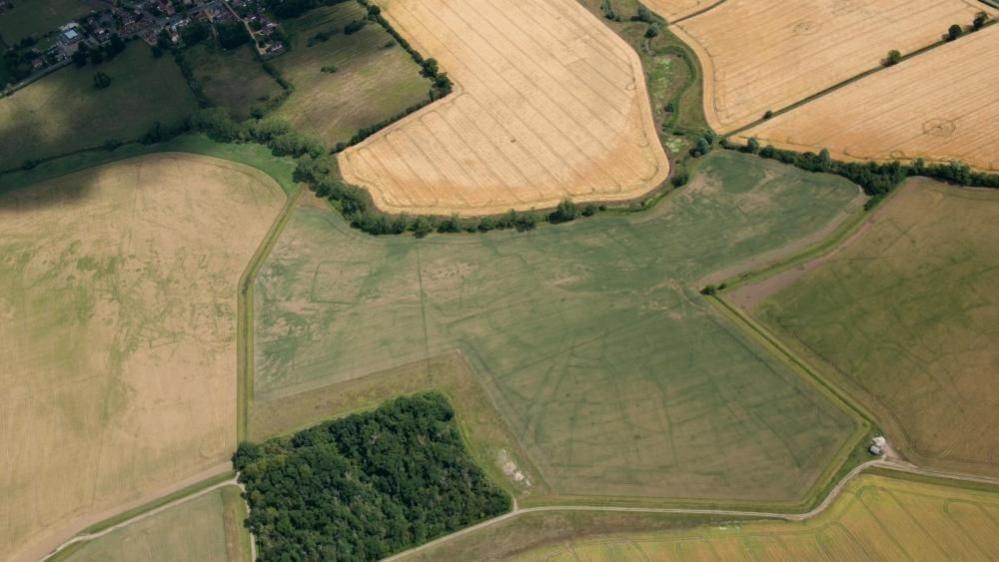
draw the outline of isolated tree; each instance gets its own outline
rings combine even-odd
[[[79,50],[74,53],[71,58],[74,64],[78,67],[82,67],[86,65],[87,61],[87,51],[81,46]]]
[[[617,14],[612,5],[611,0],[603,0],[601,4],[601,10],[605,18],[612,21],[620,21],[620,18]]]
[[[711,143],[705,138],[703,137],[698,139],[695,146],[691,148],[689,152],[691,156],[698,157],[704,156],[710,152],[712,148]]]
[[[439,72],[439,65],[437,60],[433,58],[429,58],[424,60],[422,64],[423,71],[422,72],[424,76],[429,78],[433,78],[437,76]]]
[[[111,78],[105,73],[101,71],[99,71],[94,75],[93,80],[94,84],[97,89],[104,89],[110,86],[111,82]]]
[[[657,22],[650,24],[645,33],[645,37],[649,39],[657,37],[661,32],[660,26]]]
[[[949,27],[947,35],[946,40],[951,41],[955,40],[963,35],[963,30],[962,26],[958,24],[954,24]]]
[[[549,216],[549,222],[556,223],[568,222],[576,219],[578,215],[578,209],[576,204],[570,199],[564,199],[559,203],[557,207]]]
[[[983,11],[979,11],[976,15],[973,21],[973,29],[978,30],[984,27],[988,23],[989,19],[989,15]]]
[[[894,49],[890,50],[886,58],[883,62],[884,66],[892,66],[899,63],[902,59],[902,55],[900,51]]]
[[[414,220],[410,227],[416,237],[421,238],[426,237],[433,229],[433,225],[427,217],[421,216]]]

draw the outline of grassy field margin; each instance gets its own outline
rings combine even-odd
[[[175,502],[183,503],[179,500],[184,500],[206,490],[234,479],[236,474],[233,470],[202,481],[174,492],[133,509],[121,513],[82,530],[74,536],[95,534]],[[74,552],[90,541],[80,541],[58,551],[54,555],[43,558],[44,562],[59,562],[65,559]]]
[[[250,261],[240,280],[238,292],[237,327],[237,443],[247,439],[249,423],[249,409],[252,403],[253,371],[254,364],[253,349],[254,335],[253,298],[255,282],[260,268],[270,253],[282,231],[287,224],[305,189],[298,189],[289,195],[284,207]]]

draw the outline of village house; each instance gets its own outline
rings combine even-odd
[[[64,56],[69,57],[76,53],[80,46],[84,38],[82,29],[76,22],[72,22],[60,27],[57,41]]]

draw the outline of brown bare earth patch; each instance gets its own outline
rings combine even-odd
[[[479,215],[553,206],[566,197],[579,201],[622,201],[636,198],[658,187],[668,176],[669,164],[655,131],[640,59],[628,45],[574,0],[528,0],[500,5],[488,0],[423,1],[393,0],[384,4],[386,17],[426,56],[435,57],[456,84],[452,96],[404,119],[339,156],[344,179],[369,189],[378,207],[390,212]]]
[[[876,3],[859,0],[806,0],[790,3],[777,0],[730,0],[715,8],[670,28],[695,50],[705,69],[705,111],[709,124],[719,132],[727,132],[761,119],[766,111],[780,109],[878,66],[890,49],[897,49],[906,54],[940,40],[952,23],[970,24],[976,12],[987,9],[984,4],[967,0],[884,0]],[[884,99],[866,89],[862,105],[873,111],[882,109]],[[836,130],[824,122],[819,130]],[[829,113],[828,119],[838,119],[840,115]]]
[[[843,159],[908,160],[919,158],[938,161],[961,160],[979,169],[999,170],[999,79],[999,26],[992,26],[983,30],[862,80],[747,131],[741,138],[756,137],[764,142],[796,150],[829,149],[835,157]]]
[[[282,205],[283,196],[278,185],[266,175],[248,167],[200,156],[164,154],[142,157],[81,172],[0,196],[0,498],[0,551],[12,560],[34,559],[92,522],[94,514],[107,513],[149,499],[148,495],[204,471],[217,472],[235,446],[237,282],[242,271]]]

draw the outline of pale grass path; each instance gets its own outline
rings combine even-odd
[[[61,545],[44,558],[48,559],[74,544],[98,539],[112,532],[143,520],[162,512],[200,497],[217,490],[230,485],[242,486],[237,481],[235,477],[200,490],[192,494],[177,499],[114,525],[95,533],[87,533],[78,535]]]
[[[828,509],[850,481],[868,469],[879,468],[912,474],[958,481],[999,485],[999,478],[985,477],[923,469],[896,458],[880,458],[860,464],[845,475],[816,507],[804,513],[785,513],[745,510],[595,506],[569,505],[520,508],[514,498],[513,508],[510,512],[384,559],[384,562],[398,561],[432,548],[525,514],[547,512],[566,512],[570,511],[688,515],[709,515],[761,519],[772,519],[788,521],[805,521],[816,517]],[[40,559],[45,560],[76,543],[91,541],[226,486],[235,485],[245,492],[245,488],[235,477],[174,500],[156,508],[142,513],[95,533],[80,534],[64,542]],[[256,560],[256,538],[250,533],[251,560]]]
[[[63,530],[53,534],[51,539],[24,553],[23,558],[14,559],[26,562],[48,559],[71,544],[106,534],[105,530],[91,535],[72,535],[79,529],[86,528],[155,501],[161,498],[233,470],[231,464],[227,462],[210,468],[182,481],[174,483],[114,509],[92,514],[75,520]],[[161,508],[178,504],[201,494],[200,490],[191,495],[186,495],[149,512],[144,512],[113,526],[109,530],[122,527],[144,518],[151,513],[161,511]]]
[[[162,512],[227,486],[233,485],[239,488],[245,494],[246,490],[244,485],[238,481],[238,477],[233,477],[172,501],[153,509],[139,514],[132,518],[123,521],[98,532],[80,534],[65,542],[45,556],[42,560],[48,559],[74,544],[94,540],[104,536],[114,531],[138,522]],[[255,535],[248,531],[250,538],[250,550],[251,560],[256,560],[257,556]]]

